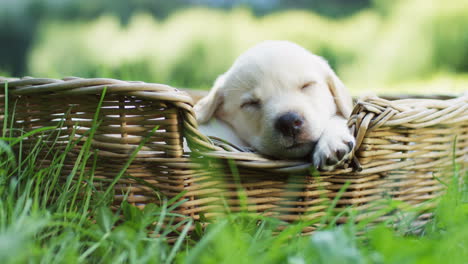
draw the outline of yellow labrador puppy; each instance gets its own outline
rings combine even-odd
[[[260,153],[277,158],[290,159],[310,158],[318,170],[331,170],[340,165],[347,159],[354,145],[354,139],[345,123],[352,110],[352,100],[346,88],[324,59],[311,53],[298,45],[287,41],[265,41],[248,50],[237,59],[229,70],[218,78],[210,92],[195,105],[195,111],[203,133],[225,139],[232,143],[253,148]]]

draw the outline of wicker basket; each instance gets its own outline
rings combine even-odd
[[[335,198],[340,195],[334,210],[338,213],[350,206],[355,207],[364,219],[373,209],[375,202],[390,198],[415,206],[434,199],[443,192],[444,187],[435,176],[444,176],[443,171],[452,166],[454,161],[466,169],[468,161],[468,96],[410,99],[386,98],[369,98],[358,101],[349,122],[357,141],[357,145],[352,165],[332,172],[315,173],[308,163],[301,161],[271,160],[256,154],[239,151],[228,144],[211,140],[199,133],[192,106],[193,99],[186,93],[165,85],[107,79],[91,79],[67,78],[63,80],[24,78],[22,79],[0,79],[0,83],[8,81],[9,102],[16,105],[15,126],[27,131],[46,126],[58,126],[55,130],[46,133],[61,135],[52,147],[59,151],[70,141],[86,134],[92,124],[94,114],[104,88],[106,93],[99,115],[100,124],[93,138],[92,147],[99,150],[95,177],[112,181],[141,141],[156,127],[158,128],[140,150],[122,178],[115,185],[114,204],[118,205],[127,194],[129,203],[142,207],[149,203],[161,203],[161,195],[173,197],[185,191],[182,205],[175,209],[179,213],[197,219],[202,215],[208,218],[224,212],[245,210],[276,217],[288,221],[320,219]],[[63,170],[64,178],[70,172],[83,144],[79,142],[70,153]],[[183,142],[185,138],[192,149],[192,153],[184,153]],[[25,139],[23,145],[34,144],[38,137],[33,136]],[[0,99],[0,119],[3,119],[4,105]],[[348,185],[342,194],[338,193],[348,181]],[[311,225],[305,231],[313,231],[315,226]],[[44,153],[44,162],[51,158]],[[4,97],[4,88],[0,96]]]

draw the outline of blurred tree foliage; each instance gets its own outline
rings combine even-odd
[[[438,0],[371,0],[335,0],[325,1],[247,0],[243,1],[225,0],[136,0],[132,1],[116,0],[80,0],[19,0],[15,1],[0,0],[0,71],[6,71],[15,76],[26,74],[37,76],[62,77],[68,75],[87,77],[109,77],[167,83],[175,86],[196,87],[209,87],[215,78],[229,67],[235,58],[247,48],[264,39],[285,39],[293,41],[326,58],[346,81],[369,85],[406,80],[421,79],[441,72],[468,73],[468,0],[452,0],[450,5]],[[217,8],[201,8],[196,6],[208,6]]]
[[[194,7],[204,6],[221,9],[230,9],[242,6],[251,8],[255,14],[260,15],[287,9],[309,9],[325,15],[336,16],[342,16],[349,15],[356,11],[369,5],[369,0],[331,0],[325,1],[315,0],[184,0],[89,0],[0,0],[0,71],[7,71],[14,75],[22,75],[27,72],[26,61],[26,56],[33,42],[37,36],[36,34],[41,22],[45,20],[68,21],[89,21],[104,15],[111,15],[117,17],[122,24],[126,25],[134,14],[141,12],[145,12],[159,19],[163,19],[178,10]]]

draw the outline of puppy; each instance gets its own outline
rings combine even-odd
[[[352,100],[346,88],[324,59],[311,53],[297,44],[285,41],[265,41],[251,48],[239,57],[228,71],[219,77],[207,96],[201,99],[194,108],[201,131],[207,135],[223,138],[230,142],[253,148],[261,154],[283,159],[311,159],[316,168],[327,171],[335,168],[348,159],[355,142],[346,124],[352,110]]]

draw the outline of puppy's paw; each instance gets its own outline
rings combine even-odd
[[[319,170],[324,171],[330,171],[341,165],[350,158],[351,151],[355,145],[355,139],[347,129],[338,134],[336,131],[322,135],[317,143],[317,144],[313,153],[312,161],[314,166]]]

